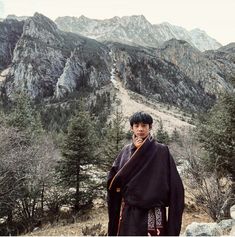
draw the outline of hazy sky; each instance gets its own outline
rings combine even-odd
[[[235,0],[65,0],[0,0],[0,18],[4,18],[9,14],[14,14],[18,16],[31,16],[36,12],[41,13],[54,20],[59,16],[74,16],[78,17],[82,15],[90,18],[101,19],[111,18],[117,16],[144,15],[149,22],[153,24],[158,24],[164,22],[168,22],[174,25],[182,26],[188,30],[199,28],[206,31],[211,36],[224,45],[235,41]]]

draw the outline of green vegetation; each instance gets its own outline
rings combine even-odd
[[[2,110],[0,116],[0,218],[5,218],[5,222],[0,225],[0,234],[5,235],[9,234],[16,235],[30,231],[40,223],[58,221],[61,217],[60,208],[64,205],[69,206],[69,218],[80,215],[82,210],[91,206],[94,197],[105,197],[105,190],[104,185],[107,172],[126,141],[131,139],[130,133],[124,131],[124,115],[120,109],[116,109],[112,118],[108,118],[111,108],[110,92],[93,94],[92,99],[84,95],[47,104],[33,104],[25,94],[18,95],[7,112]],[[195,196],[196,200],[208,213],[215,220],[219,220],[227,216],[227,211],[234,199],[234,192],[231,188],[231,184],[234,184],[234,128],[235,98],[234,94],[221,96],[217,103],[198,123],[194,133],[183,137],[182,131],[174,130],[170,135],[164,128],[161,120],[156,135],[158,141],[169,145],[177,164],[186,164],[186,172],[192,185],[196,191]]]
[[[210,170],[214,166],[221,175],[226,174],[230,174],[235,181],[235,125],[235,93],[221,95],[218,101],[205,117],[202,117],[197,127],[199,132],[197,132],[199,141],[201,142],[203,147],[208,153],[208,157],[205,162]]]
[[[68,131],[66,135],[63,143],[62,152],[62,158],[59,162],[59,166],[58,168],[61,182],[63,183],[65,187],[75,188],[74,201],[73,205],[76,212],[78,212],[82,205],[89,203],[91,201],[94,194],[93,189],[92,182],[89,178],[88,172],[91,168],[90,164],[91,165],[96,163],[95,156],[95,152],[97,139],[95,133],[94,124],[88,112],[87,113],[82,105],[80,109],[76,114],[69,122]]]
[[[122,112],[118,107],[115,111],[113,119],[110,122],[106,127],[104,132],[102,146],[102,152],[103,156],[101,165],[104,170],[110,170],[111,167],[113,163],[114,159],[118,154],[124,145],[126,134],[124,130],[124,117]]]
[[[159,143],[169,144],[170,140],[170,137],[167,131],[165,129],[164,131],[162,120],[160,120],[158,129],[156,133],[156,138]]]

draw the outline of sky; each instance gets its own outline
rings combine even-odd
[[[188,30],[198,28],[205,31],[210,36],[215,39],[223,45],[233,42],[235,42],[235,0],[65,0],[0,0],[0,18],[5,18],[7,15],[12,14],[19,16],[31,16],[36,12],[43,14],[53,20],[60,16],[71,16],[78,17],[82,15],[95,19],[107,19],[118,16],[144,15],[151,24],[159,24],[163,22],[168,22],[171,24],[183,27]]]

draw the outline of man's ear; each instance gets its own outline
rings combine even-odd
[[[133,132],[133,128],[134,127],[130,126],[130,131]]]
[[[152,127],[152,124],[149,124],[149,128],[151,131]]]

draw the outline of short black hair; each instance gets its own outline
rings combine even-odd
[[[153,122],[153,120],[151,116],[150,114],[149,116],[149,114],[142,111],[138,112],[137,112],[132,115],[129,120],[130,122],[131,128],[133,125],[134,124],[140,123],[149,124],[151,126]]]

